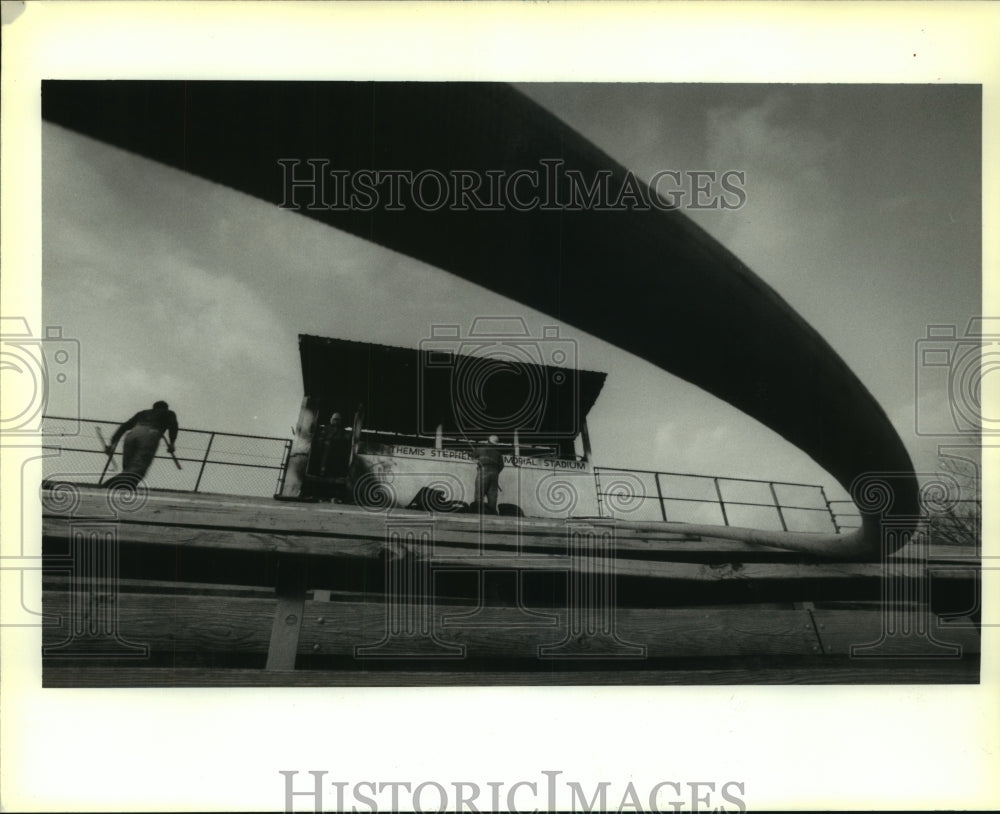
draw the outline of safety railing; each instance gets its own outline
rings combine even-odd
[[[799,483],[605,467],[594,467],[599,510],[602,516],[616,516],[633,520],[652,520],[746,527],[764,530],[805,532],[838,532],[860,525],[858,511],[840,507],[841,502],[854,506],[850,501],[829,501],[822,486]]]
[[[859,516],[850,501],[828,500],[821,485],[594,466],[598,511],[603,516],[618,516],[632,520],[658,520],[793,531],[839,532],[859,526]],[[145,479],[149,488],[253,496],[270,496],[280,493],[291,444],[291,439],[182,428],[175,448],[177,467],[162,445]],[[48,416],[44,420],[44,474],[47,479],[98,483],[121,469],[121,444],[110,467],[99,437],[110,440],[118,422]],[[388,435],[375,431],[364,435],[370,439]]]
[[[861,524],[861,519],[857,509],[853,501],[849,500],[830,500],[828,502],[834,526],[837,532],[859,528]]]
[[[292,440],[273,437],[181,428],[175,448],[176,465],[162,443],[145,479],[149,488],[252,496],[272,496],[280,492]],[[46,416],[43,421],[44,474],[47,479],[99,483],[122,469],[121,442],[110,465],[104,452],[101,437],[109,441],[119,423],[96,420]]]

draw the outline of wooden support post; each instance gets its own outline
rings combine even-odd
[[[293,559],[283,558],[278,561],[278,574],[276,586],[277,603],[274,616],[266,664],[266,670],[294,670],[306,599],[304,572],[301,562]]]
[[[362,435],[364,427],[364,403],[359,403],[355,412],[352,424],[351,449],[349,459],[349,470],[351,470],[355,460],[360,450],[362,441]]]
[[[286,498],[297,498],[303,496],[303,488],[315,427],[317,415],[317,409],[313,399],[306,397],[301,404],[299,420],[295,428],[295,434],[289,455],[284,479],[280,496]]]
[[[583,445],[584,457],[587,462],[592,462],[592,453],[588,427],[586,418],[581,418],[581,432]]]

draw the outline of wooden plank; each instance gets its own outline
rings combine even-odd
[[[820,650],[808,612],[789,610],[759,610],[751,606],[720,609],[617,609],[608,638],[643,648],[645,654],[634,658],[649,659],[735,656],[817,655]],[[452,609],[437,609],[435,613],[434,636],[443,643],[463,645],[467,658],[540,658],[543,647],[561,644],[570,635],[566,610],[551,613],[554,624],[548,624],[512,608],[488,608],[471,618],[464,619]],[[327,655],[352,655],[357,645],[372,645],[386,637],[385,609],[372,604],[336,603],[326,607],[307,608],[300,652]],[[585,650],[566,649],[566,658],[580,656]]]
[[[466,621],[454,614],[436,613],[435,636],[444,643],[464,645],[467,659],[530,658],[556,663],[592,653],[600,659],[603,646],[608,657],[647,660],[699,657],[817,655],[821,650],[807,612],[788,610],[758,610],[752,606],[721,609],[617,609],[604,636],[597,630],[587,641],[571,640],[566,610],[554,612],[555,625],[543,625],[512,608],[491,608]],[[336,617],[328,616],[322,626],[309,617],[303,633],[303,648],[326,654],[335,644],[329,633],[331,624],[339,630],[337,638],[374,644],[384,633],[384,614],[375,609],[344,603]],[[567,643],[558,655],[545,656],[545,648]],[[615,647],[615,643],[641,647],[641,654]]]
[[[899,559],[918,558],[937,563],[979,563],[981,559],[981,553],[978,546],[972,545],[965,546],[961,545],[917,544],[909,542],[891,555],[891,559]]]
[[[443,545],[412,545],[398,540],[389,548],[384,541],[330,541],[309,537],[303,547],[294,539],[277,535],[271,540],[221,529],[209,530],[143,526],[141,536],[123,524],[120,550],[123,575],[131,578],[224,581],[259,586],[274,586],[273,559],[289,552],[305,556],[313,582],[305,588],[352,590],[364,584],[370,592],[383,590],[388,557],[405,556],[428,562],[445,597],[468,596],[450,573],[476,573],[486,569],[523,571],[526,587],[539,605],[543,596],[565,591],[566,574],[617,589],[623,606],[650,607],[728,603],[831,600],[878,600],[885,584],[881,565],[820,562],[695,562],[616,557],[612,563],[553,554],[516,553],[482,556],[473,550]],[[975,571],[963,571],[963,580],[949,579],[955,599],[945,610],[960,611],[970,605],[964,594],[974,595]],[[919,581],[924,570],[910,563],[890,568],[890,575]],[[64,541],[48,537],[43,548],[47,555],[59,550]],[[935,582],[933,596],[944,597],[939,583]],[[62,533],[69,535],[70,525],[67,521]]]
[[[278,597],[273,618],[266,665],[266,670],[294,670],[304,609],[304,592],[282,595]]]
[[[434,570],[518,569],[531,572],[570,573],[600,580],[610,575],[610,562],[568,558],[565,525],[560,521],[531,521],[532,535],[511,534],[508,519],[482,518],[487,535],[479,537],[479,517],[434,518],[434,545],[412,545],[400,540],[385,542],[385,516],[350,507],[346,510],[254,499],[154,493],[140,510],[129,512],[117,526],[128,577],[241,581],[248,585],[273,585],[269,558],[290,554],[316,558],[311,564],[320,582],[306,587],[344,589],[360,584],[379,586],[387,556],[429,559]],[[695,550],[702,543],[660,536],[642,526],[632,537],[619,535],[625,524],[616,528],[614,573],[629,605],[697,604],[701,602],[806,601],[814,599],[867,600],[878,598],[884,577],[924,580],[929,569],[934,580],[943,576],[919,561],[902,560],[886,569],[879,563],[838,563],[757,553],[758,560],[744,551]],[[73,520],[58,514],[46,514],[43,523],[47,554],[68,538],[79,513],[108,511],[104,490],[83,491]],[[946,572],[950,595],[957,597],[946,609],[965,607],[978,575],[974,569]],[[426,526],[430,516],[406,511],[407,519]]]
[[[299,601],[293,597],[277,612],[277,600],[223,595],[211,596],[120,592],[117,596],[118,631],[129,641],[149,645],[154,652],[197,652],[264,655],[269,649],[274,620],[287,624],[288,615],[298,616],[301,629],[295,649],[299,654],[353,657],[356,647],[375,644],[385,636],[386,607],[383,598],[374,595],[370,601]],[[851,646],[878,642],[884,625],[879,608],[795,610],[734,606],[719,608],[644,609],[617,608],[614,615],[617,638],[646,648],[646,659],[705,656],[814,654],[821,651],[828,655],[851,655]],[[468,658],[537,657],[539,647],[558,643],[567,636],[566,610],[545,611],[555,624],[543,626],[505,608],[489,609],[476,620],[461,620],[471,606],[436,604],[434,633],[442,642],[463,645]],[[61,617],[61,625],[43,627],[43,644],[55,645],[68,634],[69,592],[57,590],[44,591],[44,613]],[[961,645],[963,655],[979,653],[979,636],[970,621],[963,627],[935,624],[929,628],[938,642]],[[912,640],[889,640],[888,656],[914,649]],[[916,654],[949,655],[939,648],[917,647]],[[284,647],[285,663],[290,662],[291,645]]]
[[[200,504],[171,503],[165,506],[151,499],[149,505],[119,518],[123,528],[133,525],[146,525],[201,530],[242,531],[248,534],[259,534],[264,539],[274,536],[343,540],[385,540],[387,526],[409,522],[424,524],[433,518],[435,541],[447,544],[515,550],[520,547],[545,550],[565,550],[567,526],[562,523],[507,519],[485,518],[482,526],[471,517],[461,521],[441,519],[446,516],[400,510],[389,516],[356,509],[336,511],[315,505],[295,505],[290,512],[287,504],[276,502],[273,509],[246,511],[242,503],[236,507],[240,511],[220,512],[218,506],[210,507]],[[629,534],[616,532],[616,542],[625,550],[655,552],[663,548],[680,552],[706,552],[710,550],[728,552],[751,551],[747,546],[736,541],[694,541],[682,535]],[[108,520],[99,510],[101,505],[92,500],[83,501],[71,518],[76,521],[91,519]],[[47,523],[72,519],[56,511],[46,510],[42,517]],[[598,530],[589,525],[575,525],[573,529]],[[778,556],[791,557],[779,551]]]
[[[143,508],[123,514],[119,529],[123,539],[138,542],[156,542],[161,532],[169,543],[208,547],[215,539],[215,547],[324,555],[334,551],[341,556],[377,557],[385,543],[387,516],[354,507],[332,508],[324,504],[291,504],[272,500],[152,492]],[[487,553],[565,553],[567,527],[564,521],[538,518],[518,519],[519,531],[512,531],[513,519],[447,515],[433,515],[435,545],[478,551],[482,545]],[[731,562],[746,562],[748,557],[766,557],[779,562],[810,561],[799,554],[745,544],[735,540],[692,539],[673,530],[658,531],[649,525],[619,522],[615,526],[615,548],[620,556],[639,555],[661,559],[730,556]],[[77,521],[90,517],[108,517],[105,491],[81,489],[80,500],[72,519]],[[43,532],[50,537],[65,537],[70,518],[58,512],[50,497],[43,494]],[[391,515],[391,523],[424,523],[433,516],[399,509]],[[955,547],[936,547],[928,561],[956,562]],[[574,523],[576,529],[598,533],[604,529],[598,524]],[[917,568],[921,561],[911,562],[908,556],[899,555],[900,568]],[[877,563],[857,565],[863,574],[879,570],[881,566]],[[959,562],[977,562],[970,552],[963,552]]]
[[[612,572],[620,576],[713,582],[765,582],[775,580],[830,580],[851,581],[861,579],[877,581],[887,576],[895,578],[922,579],[927,575],[918,566],[909,564],[892,564],[887,571],[882,565],[871,563],[838,563],[819,561],[804,563],[734,562],[704,563],[681,561],[662,561],[616,556],[612,566],[599,559],[591,568],[591,560],[580,562],[564,555],[526,554],[490,554],[475,556],[448,546],[436,545],[431,555],[432,564],[437,568],[468,567],[496,569],[513,568],[524,570],[575,570],[601,574]]]
[[[305,576],[301,562],[286,559],[279,562],[278,578],[276,588],[276,606],[270,636],[266,666],[266,670],[294,670],[303,622],[306,597],[306,587]]]
[[[890,668],[883,663],[828,659],[818,665],[807,663],[769,668],[753,663],[723,668],[664,670],[523,672],[519,671],[433,672],[405,672],[396,670],[338,671],[317,670],[267,671],[241,669],[98,667],[83,665],[44,665],[42,683],[44,688],[157,687],[396,686],[580,686],[603,685],[786,685],[977,684],[979,680],[979,662],[966,659],[938,663],[893,662]]]
[[[155,490],[148,493],[145,506],[127,515],[170,522],[183,517],[183,522],[208,526],[225,526],[307,532],[334,533],[342,528],[349,535],[363,535],[374,524],[384,523],[385,515],[368,511],[360,507],[334,504],[285,502],[268,498]],[[708,550],[756,552],[764,551],[773,556],[802,556],[778,548],[746,543],[732,539],[714,538],[701,531],[686,530],[684,524],[653,521],[634,522],[620,520],[615,523],[615,536],[621,540],[646,541],[657,544],[678,545],[679,550],[689,550],[692,542]],[[444,533],[454,531],[465,535],[480,528],[485,536],[509,537],[515,519],[483,517],[469,514],[429,514],[394,508],[392,519],[433,517],[437,529]],[[93,484],[72,484],[81,498],[72,515],[77,519],[109,516],[106,490]],[[546,538],[563,533],[567,521],[557,518],[521,518],[517,520],[522,538],[538,535]],[[978,552],[972,547],[931,545],[926,550],[929,561],[979,561]],[[48,490],[42,490],[43,515],[59,515],[59,507]],[[901,560],[914,555],[915,548],[911,544],[891,556]],[[572,523],[586,525],[591,518],[573,518]],[[601,523],[591,523],[596,529]]]
[[[144,506],[121,515],[122,520],[133,523],[151,523],[199,528],[243,529],[248,532],[358,539],[384,539],[387,517],[393,522],[434,520],[436,539],[443,542],[516,548],[522,545],[547,548],[565,547],[566,521],[546,518],[498,518],[443,514],[431,515],[421,512],[396,509],[390,515],[367,511],[359,507],[293,503],[270,500],[238,498],[228,496],[151,492]],[[615,532],[619,547],[642,551],[674,550],[679,553],[740,552],[758,556],[763,553],[783,559],[800,558],[800,554],[743,543],[737,540],[702,539],[678,529],[634,528],[628,523],[616,523]],[[79,503],[73,511],[73,519],[109,518],[105,493],[81,488]],[[43,491],[43,519],[69,519]],[[574,528],[601,530],[603,526],[583,520],[573,520]]]
[[[502,553],[479,554],[474,546],[459,546],[438,542],[431,546],[396,541],[389,545],[383,539],[294,535],[282,532],[268,532],[123,522],[118,525],[120,542],[262,553],[297,554],[307,556],[351,558],[379,561],[390,549],[396,555],[428,557],[436,568],[516,568],[526,570],[566,570],[580,566],[564,553],[521,552],[516,545]],[[904,562],[890,565],[888,571],[878,563],[794,562],[743,562],[739,560],[706,563],[626,557],[620,550],[614,562],[615,572],[622,576],[692,580],[710,582],[730,580],[749,581],[822,579],[826,580],[879,579],[886,573],[894,577],[923,578],[927,574],[919,564]],[[50,539],[67,539],[73,521],[48,516],[43,522],[43,534]],[[599,561],[595,566],[602,574],[609,566]]]
[[[130,640],[149,645],[153,652],[209,652],[221,654],[276,654],[268,663],[294,665],[294,654],[355,657],[356,648],[376,644],[387,636],[385,602],[333,602],[308,600],[300,604],[294,593],[284,600],[121,593],[117,600],[120,633]],[[616,609],[609,638],[645,648],[644,659],[738,656],[816,655],[821,652],[807,611],[760,609],[751,606],[703,609]],[[434,637],[445,643],[463,645],[468,659],[513,658],[538,659],[542,647],[561,644],[570,633],[565,609],[534,618],[509,608],[490,608],[469,619],[470,607],[434,607]],[[44,610],[67,618],[70,597],[64,592],[45,592]],[[43,640],[48,645],[66,638],[66,625],[44,629]],[[413,617],[417,609],[406,606]]]
[[[152,652],[200,652],[266,654],[270,639],[269,634],[275,614],[276,600],[238,597],[202,597],[182,595],[119,593],[116,598],[119,632],[129,640],[149,645]],[[62,624],[43,628],[43,644],[50,645],[62,641],[68,635],[69,594],[61,591],[44,591],[43,606],[47,613],[59,614]]]
[[[536,535],[547,537],[563,535],[568,520],[579,527],[605,528],[610,521],[591,517],[569,518],[500,518],[467,513],[431,514],[394,507],[390,513],[370,511],[362,507],[341,504],[289,502],[263,498],[154,490],[147,494],[144,505],[122,514],[132,518],[158,517],[167,522],[182,522],[200,525],[243,525],[254,528],[294,531],[319,531],[331,533],[343,528],[352,535],[363,534],[375,524],[383,524],[387,517],[396,520],[433,518],[442,533],[456,532],[466,537],[472,532],[488,536],[510,536],[516,525],[520,537]],[[614,525],[622,537],[642,540],[685,541],[699,540],[706,535],[679,524],[617,521]],[[106,519],[109,515],[105,490],[90,484],[74,484],[80,497],[72,513],[76,519],[97,518]],[[732,530],[720,529],[724,537],[709,540],[731,550],[757,551],[768,547],[757,544],[750,546],[728,537]],[[42,491],[43,515],[64,514],[59,501],[53,501],[50,493]],[[785,553],[783,549],[773,548],[777,556]]]
[[[964,625],[942,625],[927,607],[915,607],[909,608],[898,607],[889,616],[882,610],[853,610],[819,609],[811,611],[824,653],[837,656],[844,655],[861,658],[894,657],[902,658],[917,657],[952,659],[980,653],[980,634],[970,618]]]
[[[273,587],[269,588],[215,583],[162,580],[118,578],[117,589],[123,593],[188,594],[200,596],[227,596],[256,597],[266,599],[273,599]],[[54,592],[70,590],[72,586],[72,577],[49,574],[44,574],[42,581],[43,589]]]
[[[251,530],[135,522],[130,521],[117,523],[119,542],[212,549],[249,552],[348,557],[375,559],[382,555],[385,549],[385,541],[380,538],[331,537],[319,534],[307,535]],[[50,539],[67,539],[73,522],[64,518],[43,517],[43,536]]]
[[[307,535],[278,531],[268,531],[139,522],[131,521],[118,523],[119,540],[123,543],[175,546],[331,557],[352,557],[375,560],[387,552],[387,544],[383,536],[354,537],[316,533]],[[500,562],[511,567],[521,560],[525,567],[543,567],[566,568],[565,541],[552,540],[551,553],[521,553],[515,540],[505,548],[498,542],[493,553],[480,556],[477,542],[472,540],[456,545],[436,540],[431,553],[436,563],[467,565],[473,559],[485,566]],[[56,517],[44,517],[43,534],[52,539],[67,539],[74,521]],[[405,542],[393,543],[393,551],[422,555],[424,546],[407,546]]]

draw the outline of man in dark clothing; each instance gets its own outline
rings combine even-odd
[[[351,454],[352,439],[345,430],[341,413],[334,412],[330,418],[329,424],[321,428],[319,433],[320,463],[319,477],[329,480],[329,486],[332,490],[332,497],[340,502],[347,502],[350,497],[349,469]]]
[[[495,435],[490,435],[486,444],[473,446],[473,454],[477,464],[477,473],[475,485],[475,497],[478,504],[481,513],[485,504],[491,514],[497,514],[497,501],[499,486],[499,475],[504,466],[503,454],[499,446],[499,438]]]
[[[124,435],[122,472],[107,481],[106,485],[110,486],[125,483],[135,484],[144,477],[152,462],[158,449],[160,439],[166,432],[168,436],[167,451],[172,454],[179,430],[176,416],[164,401],[156,401],[151,410],[142,410],[118,427],[105,449],[107,455],[112,456],[120,438]]]
[[[349,462],[351,441],[344,430],[342,416],[336,412],[331,415],[329,424],[319,429],[321,451],[320,456],[321,464],[319,473],[321,477],[329,477],[336,478],[346,476]]]

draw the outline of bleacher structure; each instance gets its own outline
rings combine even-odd
[[[292,440],[182,431],[178,444],[183,471],[159,460],[138,490],[101,485],[99,447],[86,447],[87,421],[52,460],[41,494],[45,561],[43,679],[46,686],[157,686],[329,684],[959,683],[979,680],[978,558],[974,548],[932,545],[919,518],[895,518],[907,544],[886,549],[880,560],[823,556],[786,543],[849,540],[857,531],[819,487],[595,467],[585,424],[604,374],[588,374],[592,395],[569,425],[562,414],[542,414],[527,442],[515,429],[506,433],[500,516],[479,511],[473,490],[477,466],[460,437],[469,427],[445,397],[451,385],[417,381],[422,351],[304,337],[300,339],[305,390]],[[340,501],[329,473],[329,415],[350,412],[348,477],[352,499]],[[763,530],[731,525],[740,512],[756,512]],[[418,427],[417,415],[434,415],[432,427]],[[698,497],[697,482],[717,499]],[[560,371],[542,365],[542,380]]]

